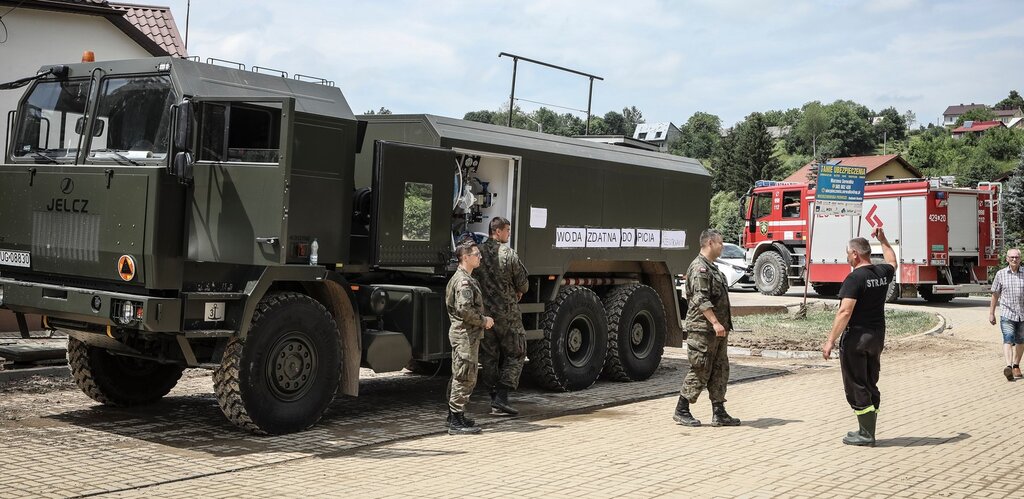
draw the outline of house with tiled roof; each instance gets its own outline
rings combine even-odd
[[[987,108],[988,106],[984,104],[977,104],[973,103],[966,105],[962,104],[948,106],[943,115],[943,122],[944,126],[955,126],[957,121],[963,114],[972,109]]]
[[[3,16],[0,33],[0,83],[32,75],[44,64],[79,63],[85,50],[93,51],[97,61],[172,55],[186,57],[184,44],[169,8],[153,6],[109,2],[105,0],[0,0],[0,12]],[[15,109],[22,94],[21,90],[0,92],[0,115],[6,116],[9,111]],[[5,151],[7,146],[5,136],[0,138],[0,151]]]
[[[866,179],[870,181],[905,178],[922,178],[922,172],[911,164],[899,154],[891,154],[889,155],[879,155],[833,158],[828,161],[832,162],[836,161],[845,166],[855,166],[867,168]],[[790,182],[808,182],[811,169],[814,165],[813,161],[805,165],[783,180]]]
[[[974,121],[968,120],[963,122],[963,125],[952,130],[951,135],[955,138],[959,138],[969,134],[979,134],[993,128],[1003,127],[1006,125],[1001,121],[997,120],[987,121]]]
[[[1020,108],[1014,109],[1004,110],[994,109],[993,112],[997,120],[1002,121],[1005,125],[1009,126],[1011,122],[1017,119],[1024,117],[1024,112]]]

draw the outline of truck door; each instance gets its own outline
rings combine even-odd
[[[284,264],[286,255],[282,245],[287,242],[288,211],[288,180],[290,176],[291,143],[294,106],[294,98],[214,98],[193,100],[197,125],[194,174],[194,185],[191,192],[188,227],[188,253],[191,260],[257,265]]]
[[[374,208],[370,232],[370,264],[376,266],[438,266],[446,264],[450,257],[452,248],[452,218],[457,166],[455,153],[449,149],[382,141],[377,141],[374,146],[373,193]]]

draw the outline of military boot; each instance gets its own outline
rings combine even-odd
[[[519,411],[510,406],[508,402],[508,389],[504,386],[500,386],[496,389],[494,397],[492,397],[491,408],[492,408],[491,415],[511,416],[519,415]]]
[[[859,446],[875,446],[875,433],[877,418],[877,412],[874,410],[857,415],[859,426],[860,428],[857,433],[852,435],[848,434],[843,440],[843,444]]]
[[[712,426],[738,426],[742,423],[739,419],[731,417],[726,411],[724,403],[721,402],[717,403],[713,403],[713,411]]]
[[[450,424],[448,428],[448,435],[454,435],[477,434],[483,430],[479,427],[469,424],[464,412],[451,412]]]
[[[467,416],[464,415],[464,420],[469,427],[475,427],[475,421]],[[448,414],[445,425],[446,427],[450,427],[452,418],[452,412],[449,408]]]
[[[677,405],[674,412],[673,419],[675,421],[679,424],[684,426],[697,427],[701,426],[701,422],[693,417],[689,409],[689,403],[687,399],[682,396],[680,396],[678,400]]]

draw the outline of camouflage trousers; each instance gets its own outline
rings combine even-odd
[[[696,402],[703,389],[707,388],[712,403],[726,402],[725,398],[730,369],[727,353],[727,337],[717,337],[714,332],[691,331],[688,336],[687,345],[690,368],[684,379],[680,394],[691,403]]]
[[[479,336],[462,333],[449,332],[449,337],[452,347],[452,377],[450,385],[449,408],[452,412],[463,412],[476,385],[478,373],[478,359],[480,344]]]
[[[526,337],[525,332],[520,321],[495,318],[495,326],[486,332],[480,346],[481,382],[487,389],[494,389],[500,384],[510,389],[517,389],[526,357]]]

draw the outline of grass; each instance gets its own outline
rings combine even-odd
[[[809,311],[806,319],[796,319],[790,314],[753,315],[734,318],[734,328],[741,331],[734,331],[729,334],[729,345],[766,350],[818,350],[830,331],[836,310],[823,310],[814,308]],[[937,324],[937,319],[931,314],[906,310],[886,309],[886,338],[890,339],[922,333]]]

